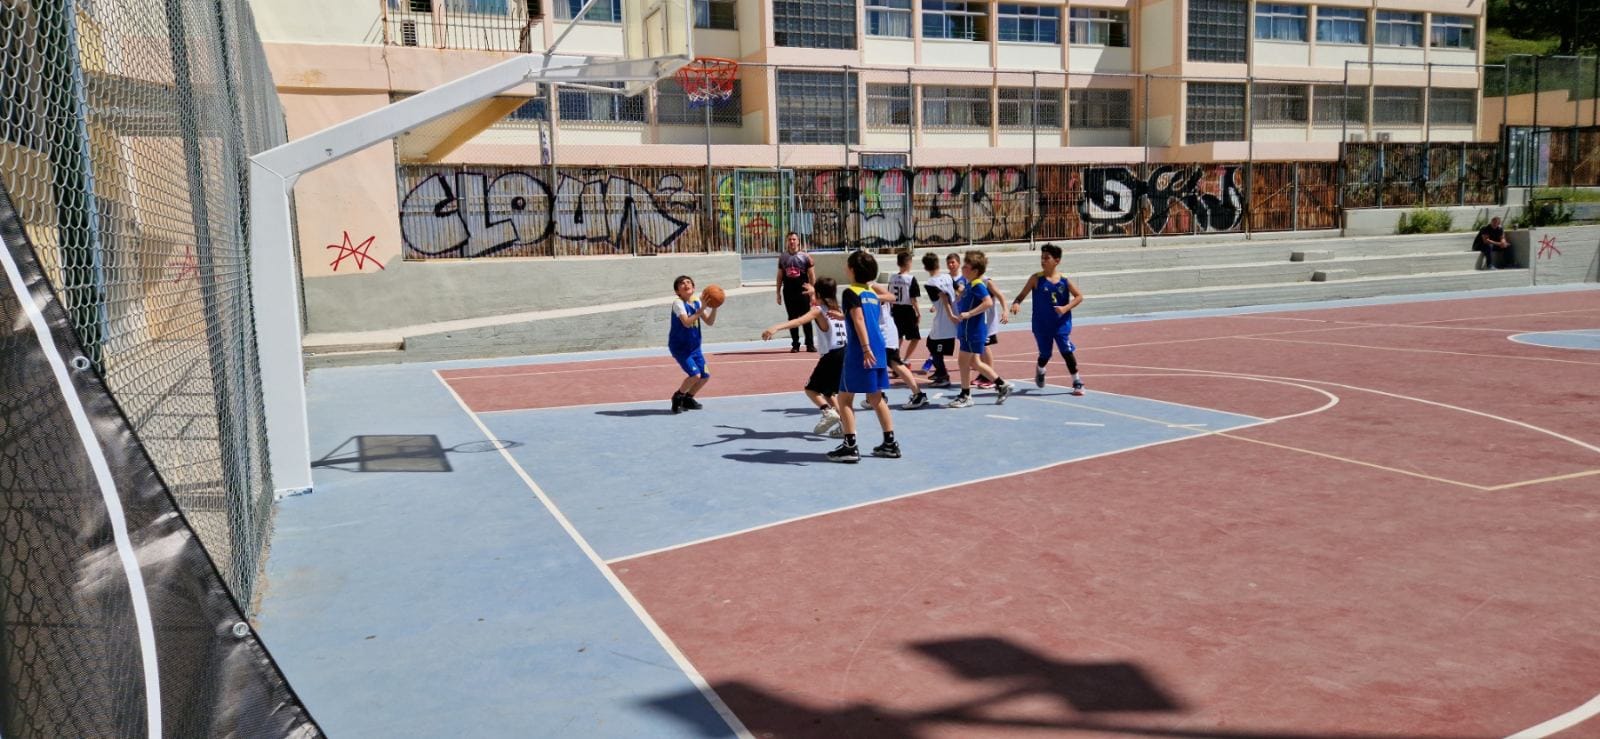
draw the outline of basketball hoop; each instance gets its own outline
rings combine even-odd
[[[691,107],[720,104],[730,99],[733,93],[738,71],[738,61],[715,57],[699,57],[678,69],[675,74],[677,81],[685,92]]]

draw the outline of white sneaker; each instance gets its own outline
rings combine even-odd
[[[925,392],[918,392],[912,396],[905,404],[900,407],[904,410],[913,410],[921,408],[928,404],[928,398]]]
[[[972,404],[971,395],[961,395],[946,406],[952,408],[963,408],[970,407]]]
[[[861,410],[873,410],[874,408],[868,397],[864,396],[861,401],[860,406]]]
[[[830,428],[837,426],[840,422],[838,413],[832,408],[823,409],[821,417],[814,427],[813,433],[820,435],[828,432]]]
[[[844,438],[844,433],[841,426],[837,426],[827,433],[827,436],[834,438]]]

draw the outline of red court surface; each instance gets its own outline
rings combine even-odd
[[[789,522],[609,565],[753,735],[783,737],[1155,736],[1160,737],[1495,737],[1545,725],[1532,735],[1600,736],[1600,589],[1600,353],[1509,342],[1514,333],[1600,328],[1600,290],[1079,327],[1074,336],[1090,392],[1107,391],[1280,420]],[[473,411],[666,399],[681,375],[665,357],[440,372]],[[815,355],[713,354],[706,397],[781,392],[802,385]],[[1003,374],[1031,381],[1032,340],[1026,332],[1002,335]],[[953,442],[940,463],[954,468],[984,448]]]

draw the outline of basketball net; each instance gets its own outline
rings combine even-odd
[[[675,71],[676,79],[686,94],[691,107],[721,104],[732,97],[739,64],[733,60],[715,57],[699,57]]]

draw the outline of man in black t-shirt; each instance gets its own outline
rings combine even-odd
[[[1475,238],[1473,250],[1483,252],[1486,269],[1496,269],[1504,266],[1509,256],[1509,244],[1501,224],[1501,218],[1495,216],[1488,225],[1479,230]]]
[[[778,259],[777,279],[778,285],[777,303],[785,307],[790,320],[805,314],[810,308],[810,301],[804,291],[804,286],[815,282],[814,260],[803,251],[800,236],[791,230],[786,237],[786,251]],[[803,326],[807,352],[815,352],[812,324],[808,322]],[[800,329],[790,328],[792,347],[790,352],[798,352],[800,345]]]

